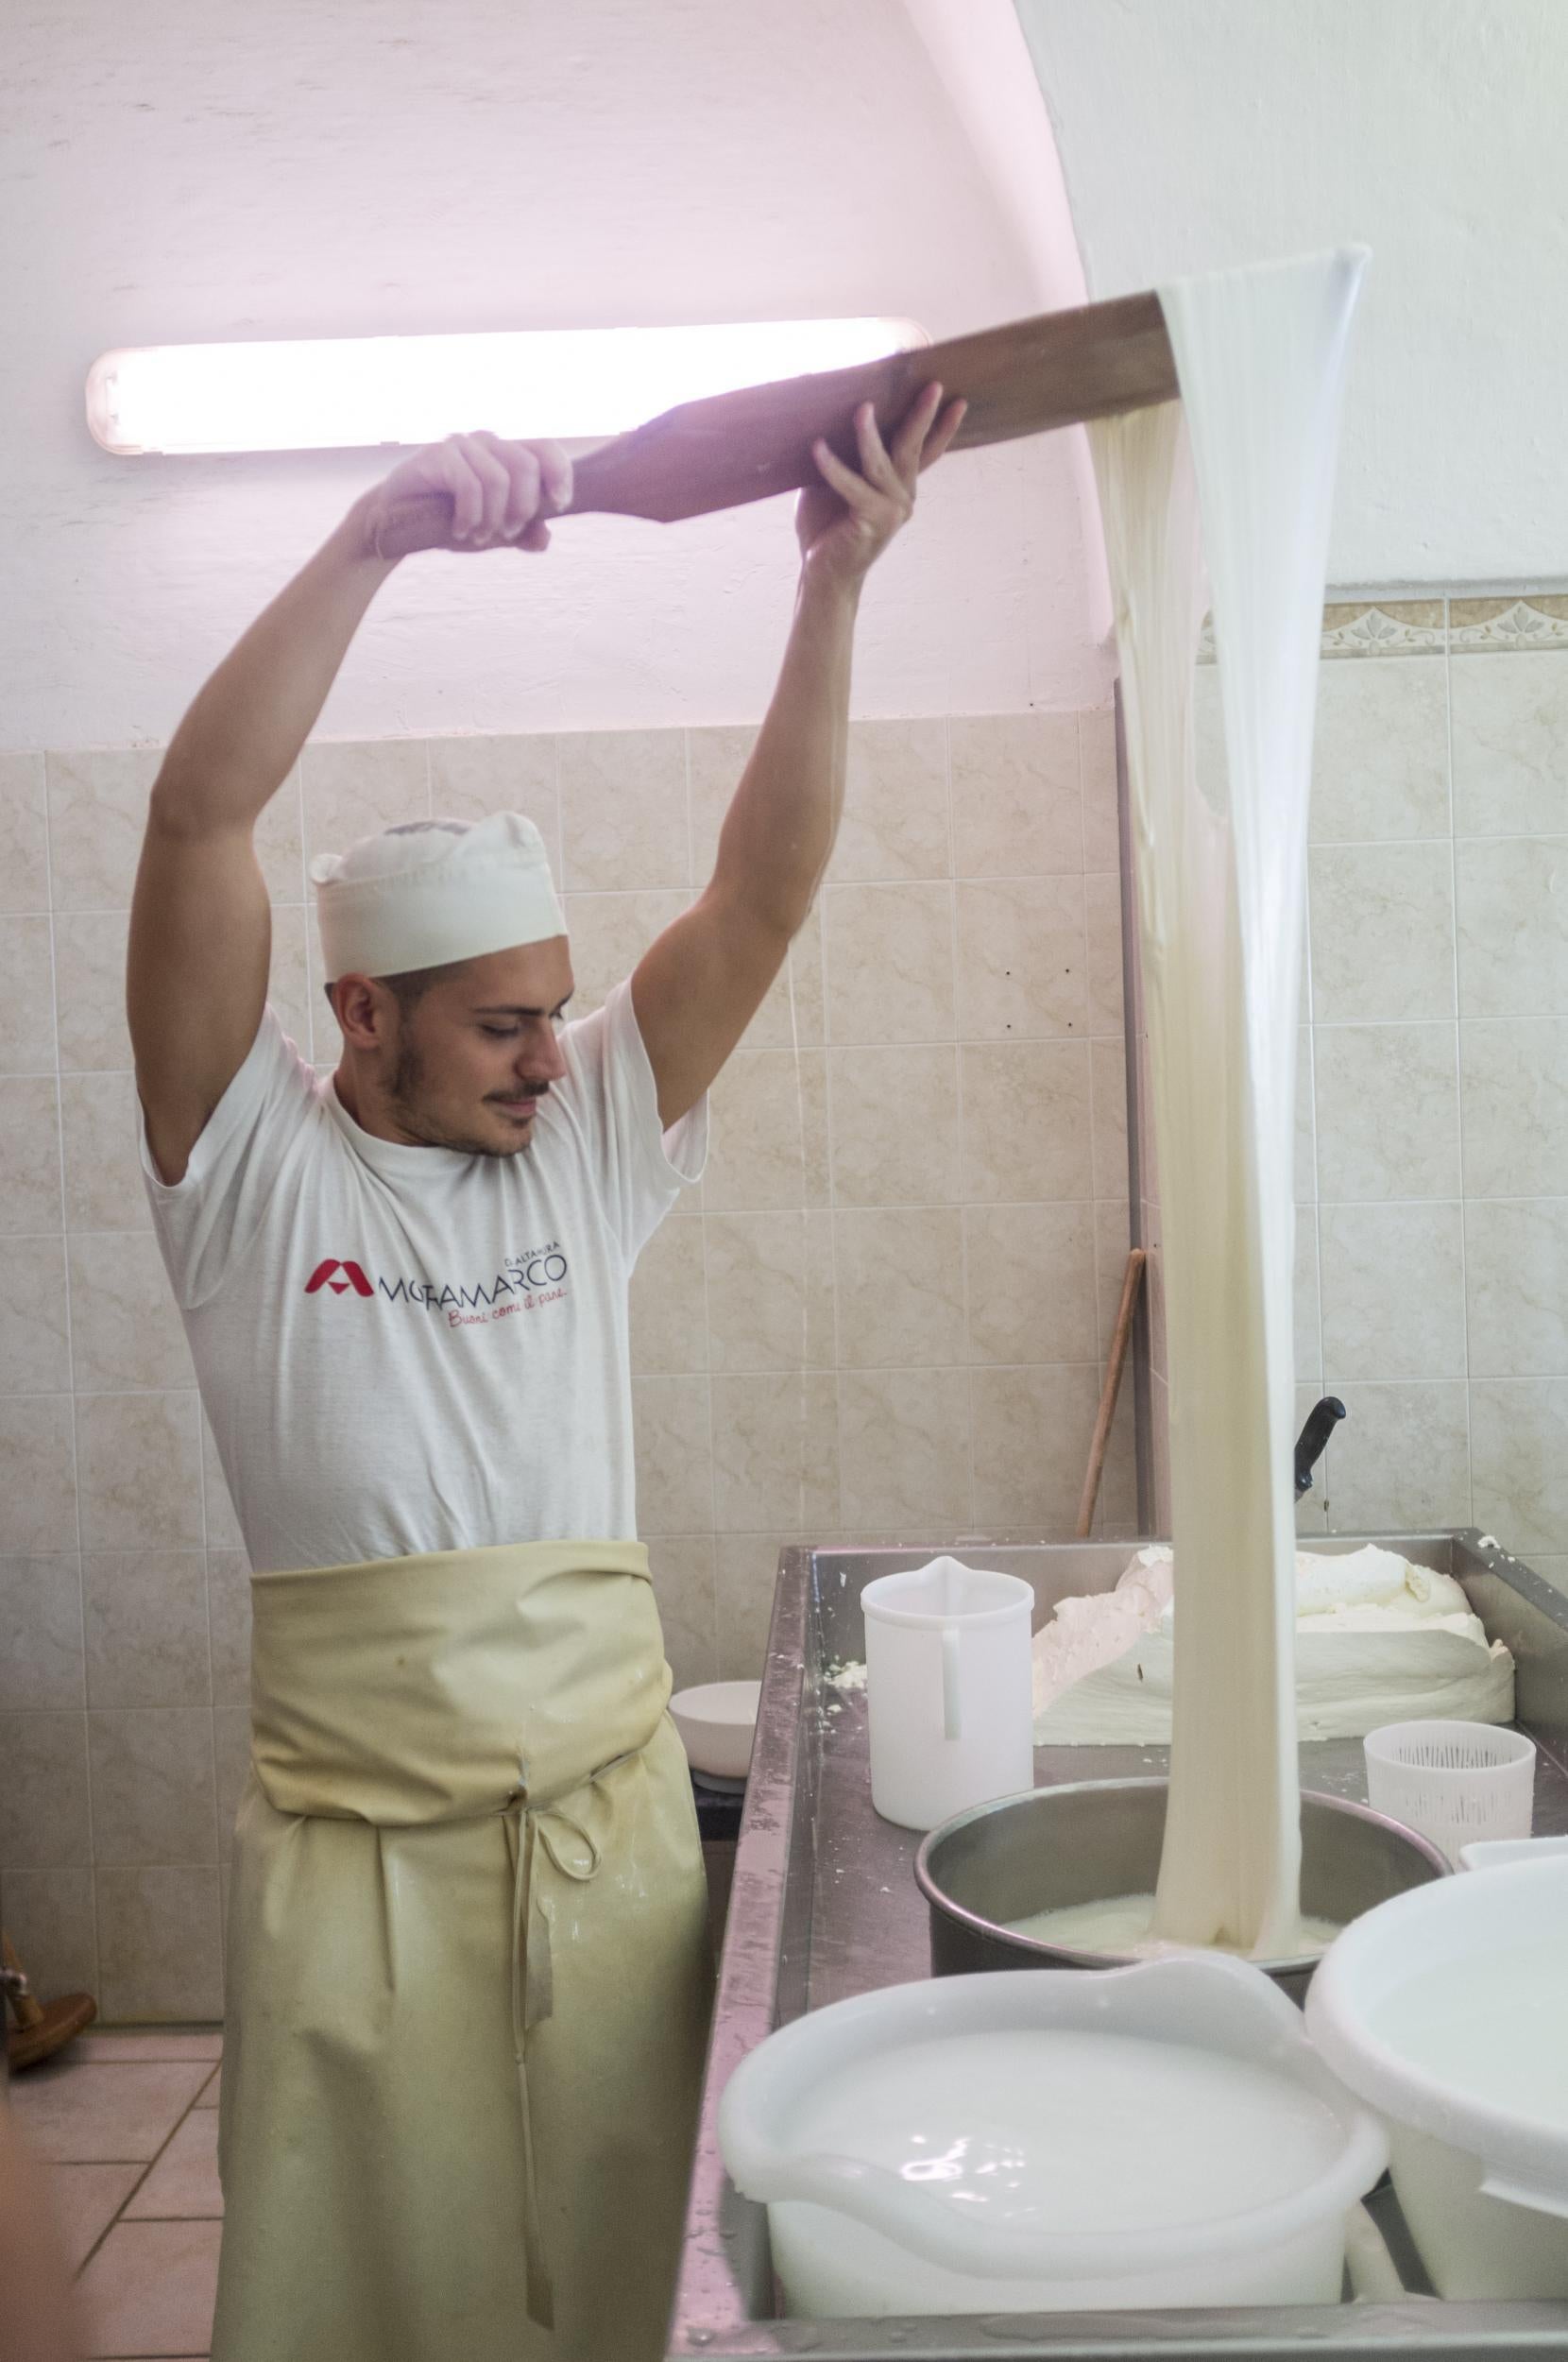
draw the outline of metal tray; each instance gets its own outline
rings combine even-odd
[[[725,2177],[716,2141],[717,2098],[739,2061],[777,2026],[830,2001],[929,1974],[928,1917],[912,1873],[918,1838],[878,1819],[870,1806],[863,1694],[835,1690],[824,1678],[834,1663],[864,1656],[860,1591],[875,1576],[924,1564],[935,1549],[794,1549],[782,1553],[703,2099],[699,2143],[668,2356],[732,2362],[810,2353],[823,2362],[901,2362],[912,2354],[964,2362],[1049,2356],[1049,2362],[1135,2362],[1133,2358],[1221,2355],[1229,2362],[1268,2362],[1327,2347],[1337,2362],[1394,2362],[1394,2357],[1568,2355],[1568,2302],[1448,2302],[1418,2293],[1396,2304],[804,2321],[776,2318],[765,2210],[740,2197]],[[1490,1635],[1507,1641],[1517,1661],[1519,1723],[1539,1745],[1536,1832],[1568,1832],[1568,1600],[1525,1566],[1469,1531],[1312,1540],[1313,1549],[1348,1551],[1373,1538],[1460,1581]],[[1066,1545],[1003,1536],[957,1547],[956,1555],[1029,1579],[1041,1614],[1065,1596],[1111,1588],[1137,1540]],[[1167,1750],[1097,1747],[1036,1750],[1036,1784],[1163,1772]],[[1303,1785],[1361,1800],[1366,1792],[1359,1741],[1329,1741],[1302,1748]],[[1409,2285],[1418,2285],[1396,2216],[1385,2222]]]

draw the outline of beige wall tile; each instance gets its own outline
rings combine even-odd
[[[1466,1389],[1461,1380],[1346,1385],[1335,1389],[1347,1407],[1347,1419],[1336,1431],[1328,1481],[1321,1489],[1330,1530],[1343,1532],[1420,1531],[1431,1526],[1459,1526],[1470,1522],[1470,1468]]]
[[[954,1037],[953,929],[952,888],[944,882],[924,884],[828,887],[824,897],[827,1036],[837,1045],[947,1041]]]
[[[58,1235],[0,1241],[0,1395],[47,1395],[64,1392],[70,1385],[71,1358],[67,1335],[65,1264],[62,1240]]]
[[[34,1234],[60,1229],[61,1219],[60,1118],[55,1077],[42,1076],[0,1079],[0,1235]]]
[[[101,1867],[134,1867],[197,1864],[215,1859],[212,1713],[204,1707],[91,1712],[88,1718],[93,1800],[94,1861]]]
[[[100,2011],[112,2022],[213,2020],[221,2016],[223,2006],[219,1928],[219,1880],[216,1866],[101,1869],[95,1878],[102,1981]],[[137,2226],[144,2233],[168,2226]],[[211,2231],[211,2225],[179,2227]]]
[[[195,1384],[195,1376],[182,1325],[155,1237],[149,1232],[127,1233],[74,1233],[69,1241],[72,1333],[77,1386],[85,1392],[128,1389],[173,1389]]]
[[[710,1530],[713,1520],[713,1501],[709,1381],[704,1376],[643,1377],[633,1380],[639,1532],[646,1536]]]
[[[703,1221],[699,1215],[671,1217],[663,1223],[640,1254],[630,1287],[631,1366],[638,1375],[701,1371],[708,1366]]]
[[[45,758],[42,752],[0,752],[0,912],[40,914],[49,910],[45,775]]]
[[[1459,930],[1458,963],[1460,1011],[1466,1017],[1568,1014],[1568,836],[1459,841],[1455,847]]]
[[[1459,1140],[1456,1028],[1452,1022],[1359,1027],[1320,1026],[1314,1037],[1319,1185],[1322,1197],[1335,1200],[1455,1198],[1459,1194]]]
[[[1459,1029],[1463,1120],[1464,1192],[1467,1197],[1549,1196],[1561,1191],[1568,1168],[1568,1020],[1477,1019],[1465,1021]]]
[[[714,1369],[758,1371],[833,1366],[835,1359],[832,1215],[823,1211],[710,1213],[705,1216],[709,1340]]]
[[[1443,665],[1370,659],[1356,663],[1324,664],[1319,669],[1310,830],[1315,842],[1354,843],[1445,835],[1449,828],[1447,698]]]
[[[573,1018],[585,1017],[603,1004],[614,985],[628,978],[654,941],[690,906],[692,897],[687,888],[605,894],[572,894],[565,899],[575,989],[571,1013]]]
[[[286,780],[264,809],[253,832],[254,848],[268,892],[276,904],[299,905],[313,901],[315,890],[306,881],[303,857],[303,803],[299,766],[297,762]]]
[[[99,1983],[92,1871],[85,1868],[7,1872],[0,1887],[0,1905],[6,1929],[38,1991],[50,1996],[84,1990],[96,1994]]]
[[[206,1543],[209,1549],[243,1549],[243,1540],[211,1427],[203,1411],[199,1420],[202,1485],[205,1510]]]
[[[1084,886],[1082,877],[1056,877],[963,884],[957,887],[958,995],[959,1032],[962,1039],[1031,1039],[1085,1033],[1089,1022]]]
[[[46,766],[53,899],[56,910],[128,910],[145,824],[149,794],[162,756],[159,748],[49,752]]]
[[[87,1553],[82,1566],[89,1703],[95,1709],[207,1705],[212,1695],[206,1572],[202,1551]]]
[[[1392,1204],[1321,1207],[1320,1210],[1322,1261],[1323,1373],[1331,1390],[1344,1380],[1453,1378],[1466,1375],[1464,1255],[1460,1207],[1457,1204]]]
[[[1110,1347],[1124,1283],[1126,1266],[1131,1241],[1128,1204],[1121,1201],[1104,1200],[1094,1205],[1098,1351],[1102,1357]],[[1050,1359],[1074,1359],[1075,1355],[1052,1355]],[[971,1264],[971,1292],[973,1301],[974,1283]]]
[[[476,821],[502,811],[518,811],[533,820],[544,838],[553,868],[559,877],[560,848],[557,739],[552,733],[534,735],[440,737],[429,742],[431,816]]]
[[[192,1391],[77,1396],[77,1433],[83,1547],[90,1550],[190,1549],[202,1546],[196,1395]]]
[[[301,752],[300,766],[306,864],[323,853],[342,854],[361,838],[391,827],[431,817],[428,747],[422,739],[390,739],[379,741],[311,741]]]
[[[949,836],[946,723],[939,718],[850,723],[845,794],[838,841],[827,873],[835,881],[898,881],[946,878],[953,867]]]
[[[962,878],[1014,878],[1083,870],[1083,808],[1077,714],[1028,712],[954,718],[948,726],[951,753],[955,872]]]
[[[133,1074],[62,1075],[60,1087],[60,1127],[63,1135],[65,1217],[68,1229],[98,1231],[151,1231],[151,1218],[137,1151],[138,1103]]]
[[[92,1859],[87,1781],[86,1717],[81,1711],[30,1711],[0,1717],[0,1756],[7,1773],[0,1785],[0,1871],[85,1866]]]
[[[722,825],[757,740],[758,726],[749,724],[694,728],[686,733],[690,779],[692,882],[705,885],[713,870]]]
[[[846,1371],[840,1377],[841,1513],[846,1525],[917,1524],[926,1519],[963,1520],[971,1514],[968,1373],[956,1369],[925,1369],[911,1371]]]
[[[1305,1204],[1317,1197],[1316,1144],[1314,1112],[1314,1045],[1311,1028],[1303,1025],[1299,1030],[1295,1087],[1295,1169],[1294,1190],[1297,1204]]]
[[[220,1860],[227,1865],[231,1857],[235,1821],[248,1777],[251,1760],[251,1716],[247,1704],[215,1708],[213,1719],[213,1726],[215,1806],[215,1832]]]
[[[1127,1066],[1125,1047],[1120,1039],[1101,1038],[1091,1042],[1091,1072],[1093,1105],[1093,1157],[1096,1197],[1115,1197],[1125,1192],[1129,1186],[1127,1115]]]
[[[242,1549],[213,1549],[206,1552],[208,1610],[213,1700],[217,1705],[244,1705],[250,1698],[251,1593],[248,1557]]]
[[[973,1375],[975,1514],[980,1522],[998,1525],[1037,1524],[1069,1532],[1076,1518],[1098,1408],[1100,1378],[1093,1365],[1083,1367],[977,1369]]]
[[[0,917],[0,1074],[51,1072],[55,1064],[51,1036],[54,1023],[50,955],[50,921],[43,916]]]
[[[1295,1376],[1299,1381],[1316,1382],[1321,1378],[1322,1366],[1322,1341],[1320,1307],[1320,1264],[1318,1224],[1314,1209],[1296,1209],[1293,1300],[1294,1356]]]
[[[5,1636],[0,1649],[0,1710],[79,1709],[85,1703],[80,1563],[71,1553],[0,1558],[0,1631]]]
[[[795,1535],[771,1532],[718,1535],[715,1544],[715,1582],[718,1679],[757,1679],[762,1677],[780,1551]]]
[[[1078,715],[1083,806],[1084,866],[1089,871],[1116,869],[1119,865],[1119,846],[1114,708],[1108,707]]]
[[[970,1200],[1058,1201],[1090,1199],[1096,1194],[1090,1044],[1073,1041],[967,1046],[962,1053],[963,1139],[963,1196]]]
[[[965,1304],[963,1221],[958,1207],[836,1213],[834,1220],[834,1250],[838,1302],[839,1359],[844,1367],[955,1365],[965,1358]]]
[[[1464,1210],[1469,1367],[1475,1377],[1568,1376],[1568,1198],[1470,1203]]]
[[[969,1311],[969,1360],[979,1363],[1018,1364],[1027,1361],[1094,1361],[1099,1350],[1097,1316],[1095,1207],[1080,1204],[969,1206],[963,1212]],[[1125,1258],[1126,1207],[1110,1208],[1120,1220]],[[1116,1261],[1116,1294],[1118,1298],[1122,1262]]]
[[[704,1205],[708,1210],[762,1210],[825,1203],[827,1191],[827,1072],[824,1053],[806,1051],[797,1060],[792,1052],[741,1050],[733,1054],[714,1086],[711,1155],[705,1181]]]
[[[949,1047],[914,1049],[845,1049],[828,1053],[833,1202],[840,1207],[954,1202],[961,1196],[959,1054]]]
[[[310,1058],[315,1019],[308,952],[307,921],[312,932],[315,925],[315,914],[299,908],[274,906],[271,916],[271,955],[267,997],[287,1037],[294,1042],[302,1056]],[[336,1030],[323,1002],[323,1012]]]
[[[55,1553],[78,1548],[71,1397],[62,1395],[50,1397],[21,1397],[0,1400],[0,1551],[9,1554]]]
[[[1453,1016],[1455,1012],[1452,849],[1445,841],[1396,846],[1316,847],[1310,853],[1312,1009],[1320,1021],[1383,1023]]]
[[[571,893],[687,885],[691,880],[684,733],[677,730],[650,729],[566,734],[558,742],[564,885]]]
[[[1122,1039],[1125,1029],[1122,939],[1119,874],[1096,872],[1084,878],[1087,967],[1087,1029],[1091,1035],[1108,1035]]]
[[[1557,1378],[1475,1381],[1470,1389],[1474,1520],[1507,1548],[1530,1559],[1535,1552],[1568,1550],[1568,1379]]]
[[[713,1380],[714,1523],[719,1532],[747,1532],[790,1521],[806,1530],[832,1527],[838,1522],[839,1482],[836,1382],[830,1373],[718,1375]]]
[[[707,1531],[681,1536],[661,1537],[649,1545],[649,1557],[664,1636],[666,1657],[676,1691],[715,1680],[717,1656],[713,1534]]]
[[[1453,655],[1450,665],[1452,713],[1455,826],[1458,834],[1511,834],[1562,830],[1568,811],[1568,678],[1553,652]]]
[[[133,1062],[125,1011],[126,959],[128,922],[124,915],[60,914],[54,921],[57,1021],[60,1065],[63,1071],[129,1070]]]

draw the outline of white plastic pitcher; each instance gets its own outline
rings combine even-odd
[[[1388,2125],[1393,2182],[1406,2221],[1437,2292],[1445,2299],[1568,2299],[1568,2055],[1564,2051],[1562,1983],[1568,1954],[1568,1860],[1525,1861],[1429,1883],[1385,1902],[1351,1923],[1328,1952],[1308,1991],[1304,2013],[1309,2036],[1346,2086],[1380,2113]],[[1433,2005],[1450,2013],[1449,2031],[1434,2033]]]
[[[925,1831],[975,1806],[1031,1788],[1033,1781],[1031,1623],[1033,1594],[1029,1583],[1003,1573],[972,1569],[947,1555],[921,1568],[878,1578],[863,1588],[872,1803],[878,1813],[900,1825]]]
[[[1311,2048],[1299,2012],[1257,1967],[1224,1956],[1189,1954],[1090,1976],[1018,1971],[961,1976],[878,1990],[805,2015],[768,2038],[741,2062],[723,2094],[717,2128],[722,2153],[737,2188],[768,2206],[773,2258],[790,2313],[810,2318],[1338,2302],[1349,2214],[1381,2173],[1388,2149],[1375,2118],[1346,2093]]]

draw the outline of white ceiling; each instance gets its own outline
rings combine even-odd
[[[1058,188],[1055,252],[964,125],[973,94],[946,89],[902,0],[575,0],[569,9],[534,0],[366,0],[335,9],[314,0],[147,0],[115,10],[88,0],[11,0],[0,43],[10,117],[0,157],[0,270],[16,333],[0,344],[2,745],[161,741],[225,648],[310,552],[379,464],[363,454],[116,461],[95,448],[82,422],[83,375],[103,348],[151,342],[907,311],[938,336],[1038,309],[1071,249]],[[789,617],[795,560],[787,502],[671,528],[593,518],[561,527],[548,559],[414,560],[380,596],[322,718],[330,736],[747,720],[766,702]],[[855,704],[865,714],[1096,703],[1110,674],[1091,595],[1076,436],[953,459],[930,480],[914,527],[879,571],[863,611]],[[1012,22],[1014,70],[1048,163],[1049,140]]]
[[[1052,116],[1091,292],[1105,297],[1192,273],[1357,241],[1373,253],[1354,337],[1330,574],[1338,586],[1549,585],[1568,579],[1568,473],[1563,389],[1568,378],[1568,205],[1565,201],[1564,126],[1568,121],[1568,6],[1545,0],[1015,0]]]

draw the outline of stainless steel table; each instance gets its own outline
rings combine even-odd
[[[874,1576],[924,1564],[934,1549],[832,1551],[796,1548],[781,1557],[751,1777],[737,1857],[677,2299],[667,2354],[722,2362],[811,2353],[822,2362],[901,2362],[905,2356],[1099,2362],[1214,2353],[1234,2362],[1267,2362],[1326,2347],[1336,2362],[1392,2362],[1392,2357],[1568,2355],[1568,2303],[1450,2303],[1416,2293],[1398,2304],[801,2322],[775,2318],[765,2210],[739,2197],[724,2175],[714,2134],[718,2097],[738,2062],[776,2026],[849,1994],[929,1974],[928,1920],[912,1874],[918,1838],[878,1819],[870,1806],[863,1695],[834,1689],[824,1677],[835,1662],[864,1656],[860,1591]],[[1491,1635],[1506,1640],[1517,1659],[1519,1721],[1539,1744],[1536,1831],[1568,1832],[1568,1601],[1531,1569],[1467,1532],[1314,1541],[1313,1549],[1351,1550],[1374,1538],[1460,1581]],[[1060,1545],[1001,1535],[954,1551],[968,1562],[1017,1573],[1032,1583],[1041,1614],[1064,1597],[1111,1588],[1136,1542]],[[1163,1772],[1164,1749],[1039,1749],[1036,1784]],[[1365,1777],[1358,1740],[1304,1746],[1303,1786],[1361,1799]]]

